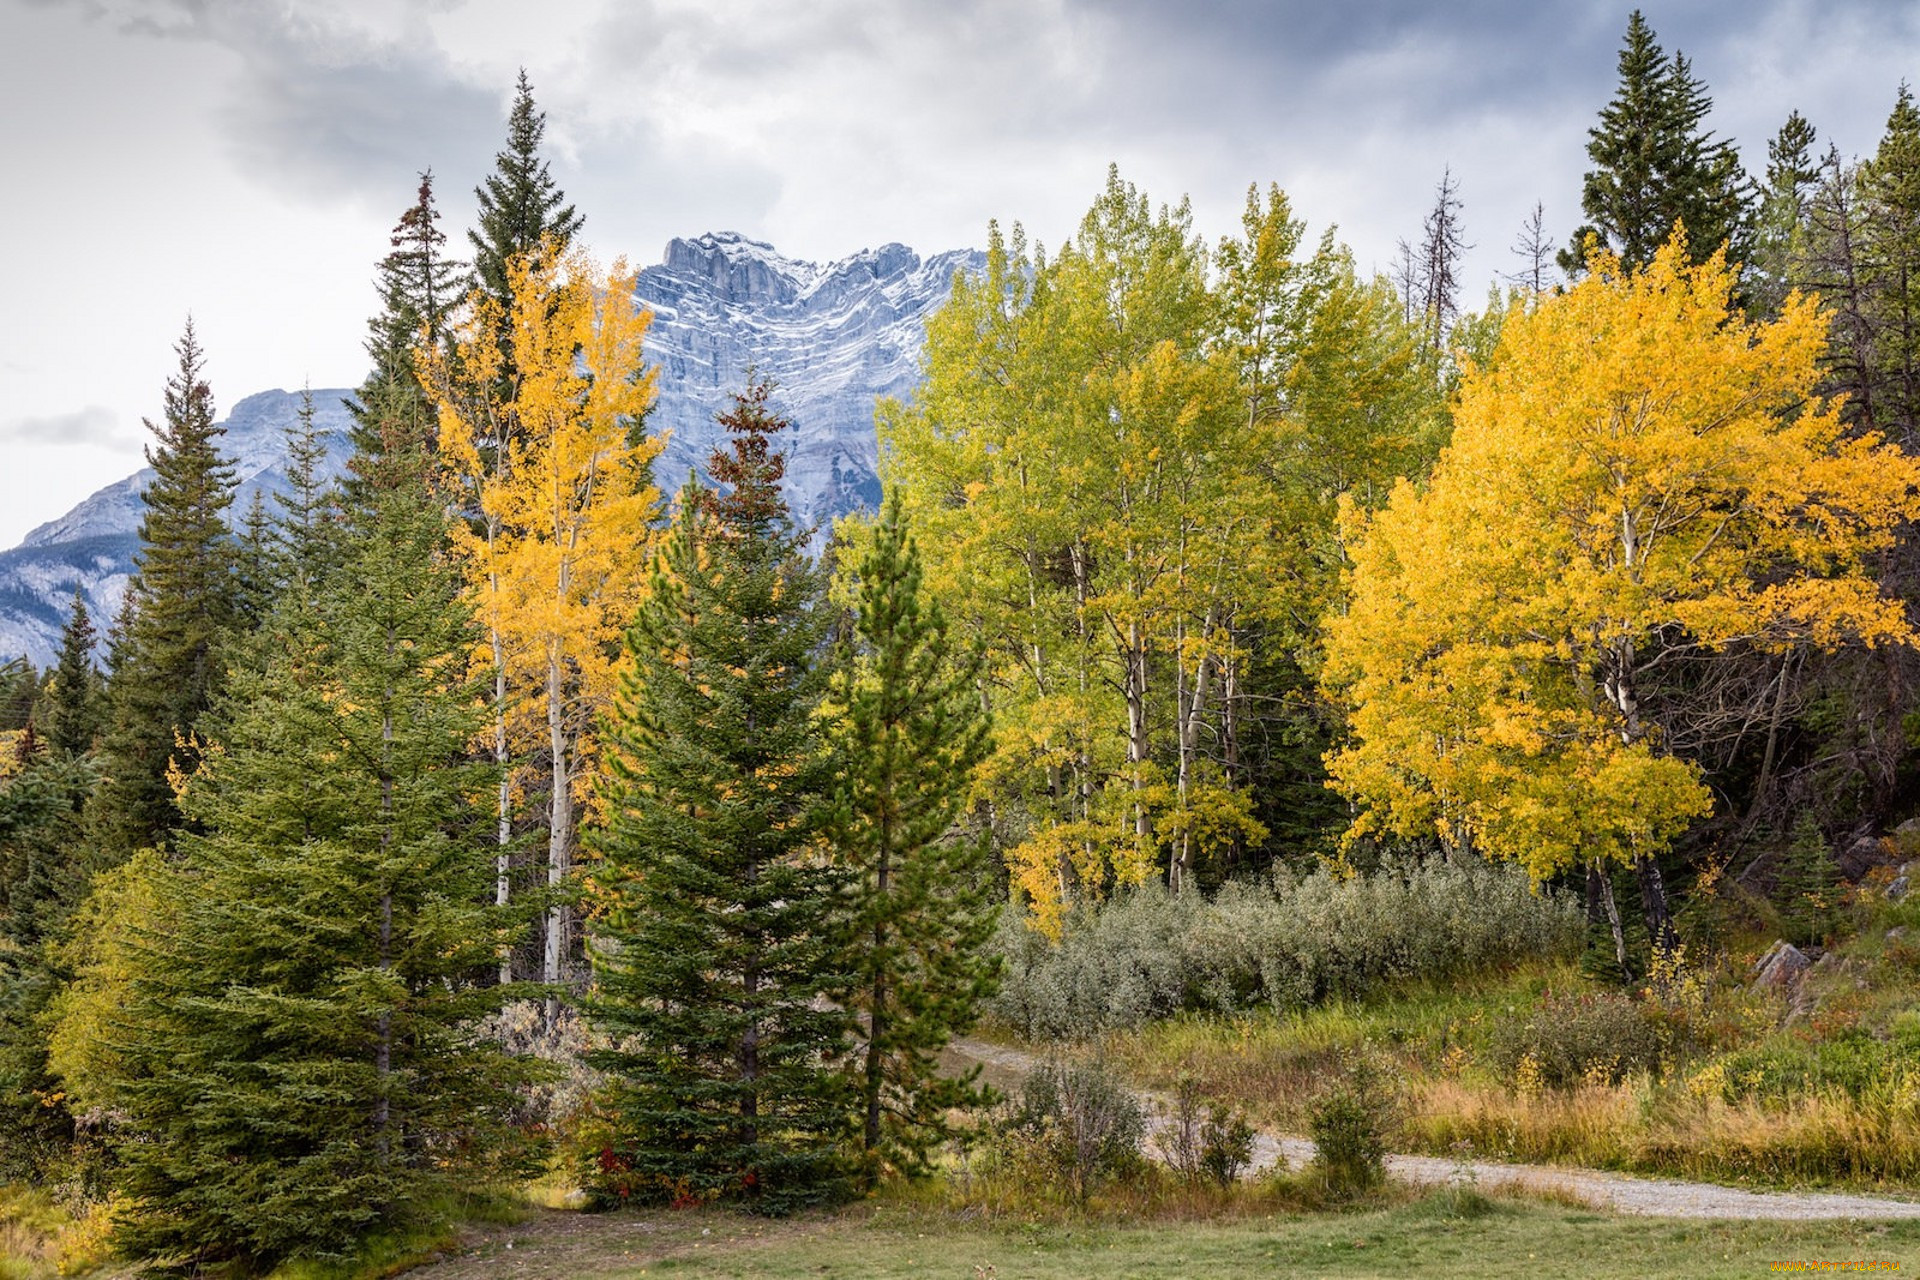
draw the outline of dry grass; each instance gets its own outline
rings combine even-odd
[[[1696,1179],[1911,1187],[1920,1180],[1920,1122],[1874,1099],[1857,1100],[1841,1093],[1805,1096],[1779,1106],[1700,1095],[1640,1077],[1615,1086],[1591,1085],[1527,1096],[1497,1085],[1448,1080],[1423,1080],[1412,1093],[1403,1136],[1416,1148],[1443,1153],[1464,1139],[1483,1152],[1516,1160],[1663,1173]]]

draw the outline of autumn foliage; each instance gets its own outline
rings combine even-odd
[[[1348,505],[1342,523],[1351,558],[1349,603],[1328,620],[1328,679],[1351,705],[1351,739],[1329,758],[1333,784],[1360,806],[1353,836],[1437,834],[1546,876],[1594,858],[1632,861],[1658,851],[1713,805],[1696,764],[1668,750],[1688,701],[1674,674],[1684,658],[1733,650],[1909,642],[1911,633],[1898,602],[1883,597],[1869,559],[1890,545],[1897,523],[1920,516],[1920,463],[1870,435],[1847,435],[1836,403],[1816,395],[1827,321],[1811,299],[1792,298],[1775,322],[1750,322],[1728,303],[1735,277],[1719,256],[1691,267],[1678,240],[1635,273],[1600,252],[1577,287],[1510,315],[1490,363],[1467,371],[1457,398],[1455,436],[1424,487],[1403,480],[1377,515]]]

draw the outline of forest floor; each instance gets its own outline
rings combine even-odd
[[[1558,1165],[1524,1164],[1397,1154],[1387,1156],[1386,1171],[1394,1180],[1417,1186],[1471,1186],[1481,1191],[1510,1190],[1627,1214],[1696,1219],[1802,1220],[1821,1219],[1920,1219],[1920,1201],[1840,1192],[1808,1191],[1757,1191],[1706,1183],[1647,1177]],[[1041,1057],[1023,1048],[970,1037],[955,1043],[948,1053],[954,1064],[980,1063],[985,1079],[1003,1089],[1012,1087],[1038,1064]],[[1313,1158],[1315,1145],[1306,1138],[1261,1132],[1255,1138],[1253,1171],[1300,1167]],[[1164,1110],[1167,1099],[1142,1090],[1138,1093],[1151,1118]]]

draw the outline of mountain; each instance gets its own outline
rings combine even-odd
[[[139,541],[138,530],[144,508],[143,494],[155,473],[145,468],[100,490],[63,515],[30,531],[16,549],[0,553],[0,658],[24,654],[41,667],[51,661],[77,585],[84,590],[96,627],[104,629],[117,615]],[[235,404],[222,424],[221,452],[233,461],[240,488],[228,518],[240,524],[256,494],[267,500],[286,490],[285,430],[296,423],[302,394],[273,389],[248,396]],[[345,389],[314,390],[315,422],[328,448],[327,473],[334,476],[344,469],[351,418],[344,402],[351,392]]]
[[[660,263],[639,271],[635,297],[655,314],[646,344],[648,362],[658,367],[658,397],[648,429],[670,435],[655,476],[670,495],[725,435],[713,419],[752,368],[776,381],[775,405],[793,421],[784,490],[798,520],[823,534],[834,517],[877,504],[880,494],[873,412],[876,396],[907,396],[918,383],[923,321],[948,297],[954,272],[981,270],[984,255],[965,249],[923,259],[904,245],[890,244],[825,265],[786,258],[769,245],[726,231],[670,241]],[[40,666],[51,660],[76,585],[84,590],[98,626],[116,617],[136,550],[143,491],[154,473],[147,468],[90,496],[66,514],[31,531],[18,548],[0,553],[0,658],[24,653]],[[270,497],[285,490],[284,430],[296,420],[300,395],[274,389],[248,396],[233,405],[222,444],[243,483],[231,515],[240,521],[255,493]],[[331,474],[344,466],[349,418],[345,389],[314,390],[317,424],[326,435]]]

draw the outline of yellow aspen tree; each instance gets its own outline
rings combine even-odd
[[[1350,741],[1328,757],[1333,785],[1361,808],[1351,834],[1429,835],[1524,865],[1537,879],[1584,865],[1626,864],[1636,871],[1655,947],[1674,942],[1656,855],[1713,805],[1698,766],[1670,749],[1689,707],[1676,669],[1742,648],[1772,653],[1914,642],[1899,602],[1882,596],[1870,563],[1901,523],[1920,516],[1920,463],[1871,435],[1849,436],[1834,401],[1817,396],[1827,319],[1810,299],[1791,297],[1774,323],[1750,322],[1730,304],[1735,277],[1720,255],[1693,267],[1679,236],[1636,272],[1597,252],[1578,286],[1511,311],[1488,365],[1465,369],[1455,407],[1455,433],[1424,488],[1403,481],[1377,515],[1348,504],[1342,525],[1351,561],[1346,605],[1327,620],[1327,685],[1351,707]]]
[[[642,342],[652,316],[634,303],[634,278],[622,259],[604,276],[583,253],[550,245],[507,263],[510,305],[478,293],[446,359],[428,356],[426,372],[440,411],[442,457],[473,517],[462,532],[471,599],[487,630],[486,648],[496,671],[494,750],[503,757],[544,747],[548,770],[546,884],[559,891],[572,872],[579,814],[591,775],[593,719],[612,697],[619,638],[641,600],[660,497],[650,467],[664,442],[643,432],[641,423],[654,398],[655,372],[643,368]],[[547,914],[541,979],[552,984],[564,979],[572,919],[564,902],[556,901]],[[510,825],[509,794],[500,796],[501,835]],[[503,348],[514,352],[513,368],[502,369]],[[508,891],[503,864],[497,894]]]
[[[960,283],[949,306],[928,325],[927,381],[912,407],[882,410],[889,471],[928,541],[930,584],[988,639],[999,746],[986,769],[1025,809],[1024,831],[1006,855],[1014,882],[1048,928],[1077,893],[1149,878],[1165,855],[1171,885],[1185,888],[1199,847],[1258,830],[1244,797],[1194,804],[1208,781],[1198,763],[1199,729],[1223,648],[1229,597],[1249,586],[1247,546],[1259,544],[1261,430],[1243,424],[1234,362],[1213,349],[1207,259],[1184,206],[1158,211],[1115,174],[1071,241],[1053,260],[992,235],[985,276]]]

